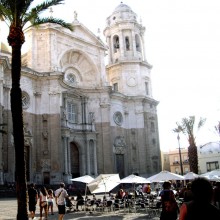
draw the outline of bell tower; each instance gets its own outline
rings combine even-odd
[[[151,82],[150,75],[151,65],[149,65],[146,59],[144,39],[145,27],[142,26],[142,24],[137,22],[137,15],[132,11],[130,7],[125,4],[121,3],[106,20],[106,27],[104,32],[109,50],[108,51],[108,60],[107,73],[110,84],[114,91],[122,93],[125,95],[131,95],[152,96],[151,89]]]

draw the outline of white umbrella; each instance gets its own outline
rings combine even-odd
[[[100,175],[88,184],[88,188],[89,188],[91,193],[105,193],[110,191],[115,187],[120,184],[120,179],[119,174],[100,174]]]
[[[137,176],[133,174],[132,174],[128,176],[122,179],[121,179],[120,183],[141,183],[139,184],[144,183],[149,183],[151,182],[146,179],[146,178],[139,176]]]
[[[94,178],[88,175],[85,175],[83,176],[71,179],[70,180],[72,181],[85,183],[86,184],[85,193],[85,197],[86,199],[87,187],[88,183],[89,183],[94,180]]]
[[[209,172],[199,175],[201,176],[205,176],[209,175],[220,176],[220,169],[215,169],[217,170],[213,170]]]
[[[76,177],[78,178],[69,179],[72,181],[86,183],[88,184],[89,183],[93,180],[94,180],[94,178],[88,175],[84,175],[86,176]]]
[[[171,180],[184,180],[184,177],[180,175],[173,173],[172,173],[168,171],[161,171],[161,172],[152,176],[146,179],[149,180],[147,181],[154,182],[166,181]]]
[[[206,178],[211,181],[220,181],[220,177],[216,176],[218,175],[214,175],[208,174],[210,175],[203,175],[202,177]]]
[[[188,172],[188,173],[184,175],[184,179],[187,180],[192,180],[199,177],[199,175],[192,172]]]

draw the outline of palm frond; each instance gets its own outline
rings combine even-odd
[[[67,23],[61,19],[60,19],[49,17],[45,18],[38,18],[32,21],[31,27],[32,26],[36,26],[41,24],[50,23],[58,24],[65,28],[69,29],[69,30],[73,31],[73,27],[72,24],[68,23]]]

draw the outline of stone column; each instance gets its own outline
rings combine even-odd
[[[68,146],[67,137],[64,137],[64,173],[67,174],[68,174],[68,154],[67,152],[68,148],[67,150]]]
[[[142,46],[141,50],[142,56],[142,60],[145,61],[146,61],[146,57],[145,46],[144,35],[144,31],[141,31],[141,36]]]
[[[91,174],[90,163],[90,144],[89,140],[86,140],[86,150],[87,164],[87,169],[86,167],[87,171],[87,174],[90,175]]]
[[[72,176],[71,165],[71,152],[69,140],[69,137],[67,137],[67,145],[68,159],[68,172],[70,176]]]
[[[97,149],[96,140],[94,140],[94,172],[96,177],[98,175],[97,168]]]

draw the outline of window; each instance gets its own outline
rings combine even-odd
[[[22,105],[23,109],[27,109],[30,105],[30,99],[29,95],[25,92],[22,92]]]
[[[77,121],[77,108],[76,104],[69,102],[68,101],[67,106],[68,120],[73,123],[76,123]]]
[[[187,167],[184,168],[185,173],[188,173],[189,172],[189,168]]]
[[[148,82],[145,82],[145,91],[146,95],[149,95],[149,86]]]
[[[212,162],[207,162],[206,164],[207,168],[207,172],[217,169],[219,169],[219,165],[218,161],[214,161]]]
[[[113,86],[113,90],[117,92],[118,90],[118,83],[114,83]]]
[[[67,74],[67,78],[66,76],[68,82],[73,83],[75,83],[76,79],[75,80],[75,75],[72,73]]]
[[[155,126],[154,122],[151,122],[151,132],[155,132]]]
[[[129,37],[125,37],[126,50],[130,50],[130,48]]]
[[[116,34],[113,39],[114,51],[116,54],[117,50],[118,49],[120,48],[119,39],[119,38]]]
[[[135,35],[136,49],[136,51],[141,52],[140,39],[138,35]]]
[[[175,173],[178,174],[179,174],[179,168],[177,166],[175,169]]]

